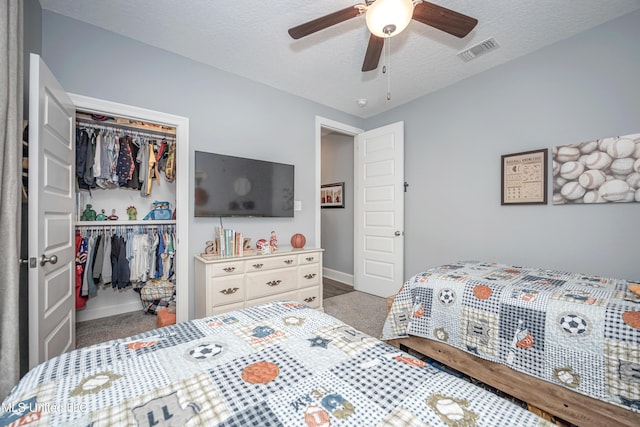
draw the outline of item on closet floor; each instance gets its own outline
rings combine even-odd
[[[158,310],[166,307],[170,304],[171,300],[169,299],[158,299],[160,300],[155,300],[148,302],[142,301],[143,305],[143,311],[150,314],[157,314]],[[175,299],[175,296],[171,297]]]
[[[137,220],[137,209],[135,208],[136,207],[132,205],[128,207],[127,207],[126,211],[129,220]]]
[[[149,279],[145,284],[140,290],[140,296],[143,301],[150,301],[157,300],[165,298],[170,298],[173,294],[175,289],[175,285],[171,281],[162,279]]]
[[[291,244],[293,248],[298,249],[302,249],[306,243],[306,239],[304,235],[300,233],[295,233],[291,238]]]
[[[136,288],[135,290],[140,293],[140,297],[144,311],[153,314],[157,314],[159,309],[165,307],[169,307],[174,300],[175,302],[175,283],[169,280],[163,279],[149,279],[143,286],[142,288]]]
[[[87,204],[85,209],[82,214],[81,219],[83,221],[95,221],[97,216],[95,210],[92,209],[92,205],[91,204]]]
[[[106,219],[109,220],[114,221],[118,220],[118,216],[116,214],[116,209],[112,209],[112,214],[107,217]]]
[[[176,313],[171,313],[168,307],[166,308],[162,308],[157,311],[157,320],[156,324],[158,328],[166,326],[176,324]]]
[[[170,209],[170,203],[165,201],[154,201],[152,205],[152,210],[142,219],[147,220],[170,220],[172,217],[172,213]]]

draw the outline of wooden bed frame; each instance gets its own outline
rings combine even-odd
[[[485,383],[499,390],[562,419],[579,426],[640,426],[640,414],[570,390],[562,386],[545,381],[514,370],[506,366],[477,357],[447,344],[411,335],[409,338],[395,339],[386,342],[405,351],[411,349]]]

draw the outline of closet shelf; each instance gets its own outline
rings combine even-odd
[[[169,225],[176,224],[176,220],[126,220],[110,221],[76,221],[75,226],[80,227],[89,227],[93,226],[98,227],[102,226],[106,227],[128,225],[136,226],[157,225]]]

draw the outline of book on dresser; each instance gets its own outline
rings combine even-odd
[[[195,256],[195,316],[199,318],[278,300],[294,300],[314,308],[322,310],[322,257],[323,249],[303,249],[281,248],[272,254],[230,257],[209,257]]]

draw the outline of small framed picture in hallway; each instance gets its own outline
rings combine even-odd
[[[341,183],[325,184],[321,186],[321,199],[320,204],[321,208],[344,208],[344,182],[339,182]]]

